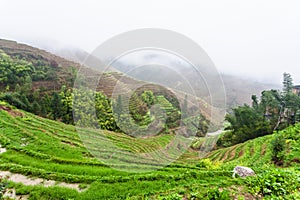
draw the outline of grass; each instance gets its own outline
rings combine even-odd
[[[238,144],[231,147],[223,148],[225,149],[220,149],[210,153],[207,157],[208,158],[214,161],[221,161],[224,163],[232,165],[241,165],[254,166],[258,166],[262,164],[270,164],[271,156],[270,147],[270,143],[273,137],[273,135],[269,135],[262,137],[254,139],[256,140],[251,140],[244,143]]]
[[[273,135],[266,136],[227,148],[217,150],[209,153],[206,157],[212,166],[217,163],[222,165],[210,168],[199,167],[199,153],[191,148],[184,152],[178,160],[166,166],[157,162],[157,158],[163,154],[158,150],[167,149],[169,144],[175,141],[173,134],[168,134],[145,138],[133,138],[121,133],[76,128],[73,126],[46,119],[21,111],[24,115],[15,117],[5,111],[0,110],[0,142],[8,151],[0,155],[0,169],[29,176],[69,183],[78,183],[85,191],[79,192],[74,189],[64,188],[58,186],[44,187],[40,185],[28,186],[17,183],[10,182],[9,187],[15,188],[18,195],[29,195],[31,199],[170,199],[181,199],[185,197],[192,199],[205,199],[211,191],[218,193],[218,188],[230,190],[231,199],[237,196],[233,187],[244,187],[246,180],[231,178],[231,171],[235,165],[243,165],[252,167],[256,172],[261,173],[266,168],[272,166],[270,162],[271,158],[270,145]],[[282,131],[288,141],[289,146],[287,158],[291,161],[299,158],[298,138],[300,125]],[[181,152],[177,143],[173,143],[176,148],[170,148],[166,158],[171,159]],[[289,162],[295,171],[300,170],[297,163]],[[100,152],[98,156],[102,158],[101,162],[93,156],[93,152]],[[150,171],[145,173],[145,168]],[[89,146],[90,151],[85,148]],[[245,193],[249,193],[246,188]],[[144,157],[140,155],[149,155]]]

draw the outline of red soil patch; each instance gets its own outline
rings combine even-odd
[[[222,159],[221,157],[221,160],[222,162],[226,160],[228,156],[229,152],[230,151],[226,151],[223,157]]]
[[[19,117],[23,117],[23,113],[17,111],[12,109],[12,108],[6,106],[0,105],[0,110],[3,110],[7,112],[14,117],[21,116]]]
[[[265,143],[262,147],[261,151],[261,155],[264,156],[266,152],[266,146]]]
[[[231,150],[230,155],[230,156],[229,160],[233,160],[235,156],[236,150],[238,146],[236,146]]]
[[[242,149],[239,153],[238,157],[242,157],[244,154],[244,150]]]
[[[250,150],[250,155],[253,156],[254,154],[254,147],[251,147]]]

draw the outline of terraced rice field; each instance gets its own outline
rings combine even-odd
[[[254,140],[248,141],[244,143],[238,144],[234,146],[223,149],[220,149],[212,152],[205,156],[215,162],[218,161],[223,163],[227,163],[239,165],[258,166],[269,161],[270,161],[271,157],[270,146],[272,138],[273,138],[272,135],[268,135],[270,136],[266,136],[258,138]]]
[[[42,179],[46,183],[50,181],[55,182],[54,186],[44,187],[43,184],[31,185],[12,183],[12,187],[16,188],[17,194],[29,195],[31,199],[119,199],[123,199],[127,197],[163,195],[170,192],[171,188],[182,187],[189,187],[195,184],[199,186],[213,184],[210,177],[222,177],[226,180],[230,178],[230,172],[221,170],[215,171],[207,171],[199,168],[188,160],[197,160],[197,152],[191,151],[185,152],[178,161],[163,168],[156,162],[151,163],[152,158],[139,159],[136,155],[154,152],[167,147],[174,138],[172,134],[146,138],[133,138],[124,134],[105,131],[98,132],[87,129],[77,129],[73,126],[38,117],[29,113],[13,110],[19,115],[14,115],[8,111],[0,110],[0,144],[7,150],[0,155],[0,171],[9,171],[15,175],[20,175]],[[87,150],[82,140],[85,134],[92,137],[91,145],[95,140],[102,141],[100,149],[96,144],[95,150],[102,149],[97,157],[101,157],[101,161],[93,156],[92,144]],[[172,151],[175,155],[180,149],[174,148],[168,156],[172,157]],[[76,184],[78,188],[68,188],[66,184]],[[117,150],[108,145],[106,143],[113,143]],[[150,172],[140,174],[148,167]],[[137,167],[131,172],[127,172],[133,167]],[[109,166],[104,163],[109,160]],[[216,186],[221,183],[216,181]]]
[[[212,161],[213,167],[202,166],[198,151],[183,146],[185,143],[176,143],[176,136],[170,134],[141,138],[134,138],[124,134],[106,131],[79,128],[39,117],[29,113],[6,107],[6,109],[0,109],[0,176],[8,175],[9,186],[17,198],[34,199],[111,199],[205,199],[208,191],[212,188],[229,188],[233,199],[242,193],[249,197],[253,197],[243,189],[244,180],[231,178],[232,170],[235,165],[242,165],[251,167],[256,171],[261,171],[264,165],[269,166],[271,156],[270,145],[273,135],[261,137],[244,143],[210,152],[206,157]],[[285,130],[288,137],[297,137],[300,128],[299,124],[298,127]],[[291,146],[289,150],[295,158],[299,155],[299,147]],[[177,161],[166,164],[167,160],[173,161],[175,156]],[[175,155],[181,155],[178,159]],[[165,159],[159,160],[160,156]],[[204,142],[201,138],[200,143]]]

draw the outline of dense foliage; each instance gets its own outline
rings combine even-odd
[[[284,160],[286,151],[286,141],[283,135],[279,134],[277,134],[275,138],[271,141],[272,159],[273,162],[278,165],[283,165]]]
[[[300,177],[299,173],[288,170],[280,169],[268,169],[270,170],[265,170],[263,173],[259,174],[255,177],[248,179],[248,184],[251,188],[251,192],[256,195],[260,194],[264,196],[269,196],[273,199],[279,199],[280,196],[285,197],[289,194],[296,192],[296,194],[300,186]]]
[[[7,89],[14,89],[18,91],[22,88],[24,84],[28,84],[32,81],[53,81],[57,78],[53,67],[49,66],[42,62],[39,62],[34,65],[30,62],[23,59],[13,59],[2,51],[0,49],[0,85],[2,88],[7,87]]]
[[[268,134],[272,133],[276,130],[280,130],[300,120],[299,109],[300,111],[300,97],[292,92],[293,84],[292,79],[290,74],[284,73],[283,91],[273,90],[263,91],[261,95],[260,100],[254,95],[252,97],[252,106],[247,105],[236,107],[238,108],[233,108],[231,113],[227,114],[225,118],[230,124],[226,129],[228,132],[221,136],[218,142],[219,146],[228,146],[239,143],[258,137]]]
[[[200,115],[194,116],[187,106],[187,95],[182,109],[180,108],[180,104],[175,96],[161,90],[154,92],[151,90],[137,91],[132,94],[129,101],[128,106],[123,103],[124,99],[120,94],[117,99],[109,98],[101,92],[95,92],[85,88],[72,89],[65,85],[60,88],[44,91],[44,87],[33,87],[33,82],[44,81],[55,81],[57,77],[57,64],[52,63],[50,67],[47,63],[34,59],[30,62],[18,57],[11,57],[1,51],[0,54],[0,69],[1,73],[0,78],[0,100],[3,100],[16,107],[50,119],[58,120],[68,124],[74,124],[74,116],[77,125],[85,127],[98,127],[105,130],[131,132],[131,130],[138,130],[142,135],[151,129],[154,133],[153,127],[157,129],[159,133],[163,132],[168,133],[180,126],[181,118],[183,118],[182,124],[188,126],[187,135],[195,134],[202,137],[207,132],[208,122],[204,116]],[[77,72],[73,71],[71,77]]]

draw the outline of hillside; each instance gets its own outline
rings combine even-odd
[[[226,93],[227,103],[228,108],[233,107],[237,105],[242,105],[245,103],[251,104],[251,98],[250,98],[252,94],[259,96],[262,91],[273,88],[279,88],[279,85],[271,84],[260,82],[254,80],[228,74],[221,73],[222,78],[226,89]],[[59,48],[55,49],[50,46],[46,46],[39,44],[54,54],[58,55],[69,60],[72,60],[79,63],[83,63],[88,55],[90,57],[89,53],[77,48]],[[123,72],[127,72],[130,68],[127,63],[117,63],[114,67],[114,71]],[[193,74],[188,74],[184,71],[181,72],[192,80],[193,80]],[[100,61],[95,58],[92,63],[94,65],[101,63]]]
[[[84,146],[77,133],[75,127],[38,117],[32,114],[12,109],[6,106],[2,105],[0,111],[0,131],[2,149],[3,147],[7,151],[0,155],[0,168],[4,171],[8,170],[14,173],[62,182],[71,183],[77,183],[77,190],[81,191],[80,194],[76,190],[68,189],[62,189],[55,187],[46,188],[39,186],[24,186],[12,184],[17,188],[17,193],[25,194],[29,193],[41,199],[47,199],[48,195],[60,195],[70,198],[76,196],[80,199],[89,199],[92,197],[115,198],[125,198],[127,195],[132,196],[155,195],[169,190],[184,183],[187,184],[189,179],[193,177],[206,177],[207,171],[199,171],[194,165],[182,164],[186,160],[196,156],[196,153],[188,152],[178,162],[178,164],[173,164],[166,168],[145,174],[122,172],[106,166],[94,158]],[[103,132],[103,139],[108,139],[112,142],[131,152],[149,152],[167,145],[172,137],[172,135],[165,135],[147,139],[136,140],[125,135],[111,132]],[[101,156],[105,157],[112,156],[113,150],[106,149]],[[133,185],[138,181],[144,181],[144,183],[128,191],[128,186]],[[135,158],[129,157],[127,161],[132,167],[132,162],[135,162]],[[228,172],[216,172],[216,176],[225,176]],[[116,184],[120,184],[118,187],[120,191],[115,193]],[[83,191],[79,188],[84,186],[89,188]],[[169,185],[165,185],[166,180],[170,181]],[[127,157],[125,153],[120,159]],[[126,165],[116,166],[126,168]],[[159,166],[153,165],[154,169]],[[151,165],[144,165],[145,168]],[[53,191],[59,192],[54,194]],[[166,186],[161,187],[162,184]]]
[[[35,67],[46,66],[50,68],[47,70],[53,71],[53,75],[50,80],[39,80],[37,81],[33,80],[33,89],[43,88],[48,91],[59,90],[62,85],[67,85],[71,87],[74,75],[74,70],[76,71],[80,66],[79,64],[65,59],[50,53],[46,51],[13,41],[0,39],[0,50],[4,51],[7,54],[12,58],[18,60],[25,60],[31,63]]]
[[[238,105],[243,105],[244,103],[251,104],[251,95],[255,95],[260,96],[262,91],[272,89],[280,89],[280,85],[270,84],[264,83],[253,80],[231,75],[225,74],[221,74],[225,87],[226,91],[226,95],[228,108],[230,108],[234,107]]]
[[[258,174],[263,173],[264,168],[273,168],[270,164],[270,151],[268,143],[274,135],[258,138],[236,146],[211,152],[207,157],[214,161],[197,159],[198,152],[190,149],[174,163],[162,168],[158,165],[151,165],[148,158],[147,164],[139,163],[135,172],[127,172],[123,170],[132,165],[137,160],[128,154],[132,152],[136,153],[149,152],[168,146],[173,135],[164,135],[141,139],[135,139],[123,134],[105,131],[99,132],[89,129],[79,130],[88,133],[94,133],[104,141],[111,142],[123,149],[123,154],[112,154],[116,150],[105,148],[100,154],[105,159],[125,160],[125,162],[117,162],[109,167],[98,160],[86,149],[74,126],[38,117],[32,114],[15,109],[2,102],[0,108],[0,140],[1,146],[0,163],[1,175],[10,174],[8,188],[14,188],[18,197],[24,196],[31,199],[137,199],[145,198],[158,199],[211,199],[210,194],[226,196],[230,199],[235,198],[253,199],[254,197],[248,185],[250,180],[254,181],[255,179],[231,179],[231,168],[236,164],[241,164],[252,167]],[[295,170],[299,170],[299,165],[296,161],[300,157],[299,150],[299,135],[300,125],[281,131],[289,140],[289,155]],[[145,173],[138,173],[139,166],[143,171],[147,168],[156,170]],[[123,169],[117,171],[119,167]]]
[[[206,154],[198,149],[208,151],[211,141],[216,141],[217,137],[203,137],[208,129],[210,110],[214,109],[221,113],[223,110],[208,103],[209,99],[205,91],[196,91],[198,97],[192,96],[185,91],[172,89],[136,79],[115,70],[102,74],[86,66],[81,68],[85,77],[80,77],[84,87],[72,88],[78,70],[80,65],[35,48],[9,41],[0,40],[0,68],[3,72],[0,77],[0,179],[0,196],[4,192],[6,196],[29,199],[235,199],[273,198],[284,194],[289,199],[299,194],[299,162],[300,158],[299,145],[299,124],[274,134],[258,138],[226,148],[221,148]],[[239,85],[242,79],[224,78],[228,99],[228,107],[244,102],[244,96],[266,86],[260,84],[243,82],[242,89],[232,89]],[[283,163],[274,162],[284,168],[279,168],[272,163],[272,152],[273,144],[278,135],[282,136],[287,148],[281,153],[285,158]],[[258,176],[245,179],[235,179],[231,177],[232,169],[237,165],[252,167]],[[101,77],[97,83],[95,92],[84,86]],[[74,112],[79,121],[73,123]],[[199,138],[191,137],[190,133],[195,133]],[[92,60],[92,65],[97,64],[99,60]],[[81,128],[66,124],[78,124]],[[122,104],[129,112],[124,112]],[[190,74],[190,79],[195,80],[194,76]],[[224,117],[219,113],[221,122]],[[248,124],[250,118],[244,118]],[[255,129],[249,129],[251,135]],[[166,119],[162,124],[159,119]],[[220,128],[211,123],[213,128]],[[257,110],[252,109],[255,116]],[[113,113],[113,109],[121,111]],[[155,110],[157,104],[160,109]],[[101,130],[95,128],[100,126]]]
[[[212,160],[212,161],[226,163],[232,165],[244,165],[256,167],[262,166],[263,164],[267,163],[271,160],[272,154],[271,150],[272,142],[276,136],[276,134],[271,134],[273,135],[269,135],[251,140],[229,147],[220,149],[212,152],[205,157],[208,158]],[[277,135],[283,135],[285,139],[287,146],[286,152],[284,152],[286,159],[286,165],[294,165],[299,168],[300,154],[300,150],[297,146],[300,140],[300,124],[298,124],[294,127],[290,127],[278,132]]]
[[[66,86],[65,90],[72,88],[80,66],[80,64],[70,61],[52,54],[46,51],[42,50],[12,41],[6,40],[0,40],[0,53],[3,52],[1,59],[1,66],[4,72],[0,79],[0,88],[1,92],[5,92],[3,99],[20,108],[39,115],[53,119],[60,118],[55,116],[54,112],[60,112],[53,110],[56,106],[50,107],[51,102],[54,97],[53,91],[60,95],[62,87]],[[139,91],[148,90],[154,92],[155,95],[163,95],[171,102],[173,98],[176,105],[172,105],[179,108],[178,103],[183,103],[186,93],[179,91],[173,91],[168,88],[138,80],[121,73],[116,70],[103,74],[90,68],[89,66],[82,66],[80,73],[84,73],[87,79],[86,83],[89,84],[89,79],[98,80],[96,90],[102,93],[108,97],[116,99],[118,95],[126,95],[137,89]],[[200,98],[193,97],[190,95],[188,100],[190,108],[196,107],[200,107],[200,112],[206,119],[210,118],[211,109],[215,109],[211,105]],[[65,118],[61,120],[67,123],[72,123],[72,114],[70,111]],[[91,66],[97,65],[100,61],[96,59],[89,59]],[[117,94],[117,96],[112,96]]]
[[[72,87],[80,64],[65,59],[40,49],[8,40],[0,40],[0,50],[4,51],[5,53],[18,62],[24,60],[32,64],[35,69],[34,74],[31,78],[32,79],[31,94],[34,94],[34,91],[38,90],[42,93],[47,93],[51,95],[53,91],[59,92],[64,84],[68,87]],[[102,77],[96,90],[104,93],[107,96],[111,98],[117,84],[120,95],[121,94],[125,94],[131,91],[138,86],[143,86],[138,90],[151,90],[163,95],[177,97],[181,103],[185,100],[185,95],[189,95],[189,107],[195,106],[200,108],[200,113],[210,120],[211,110],[215,111],[214,115],[218,116],[216,120],[221,122],[225,111],[221,108],[214,107],[210,105],[210,96],[203,94],[199,91],[198,97],[185,93],[181,90],[172,91],[154,84],[150,84],[130,77],[119,72],[115,68],[111,67],[113,72],[101,74],[91,70],[90,73],[97,78]],[[245,103],[250,103],[250,96],[253,94],[258,94],[263,90],[272,87],[269,85],[258,83],[248,80],[244,80],[234,76],[222,75],[226,90],[226,94],[227,110],[231,107]],[[32,102],[36,101],[41,109],[48,110],[50,108],[43,108],[47,101],[40,102],[41,98],[37,100],[32,99],[28,93],[27,99]],[[89,60],[92,67],[102,62],[95,58]],[[187,76],[192,81],[197,78],[187,72],[183,71],[183,75]],[[86,54],[73,59],[74,60],[83,62],[83,61]],[[64,56],[70,59],[74,57],[74,53],[67,56],[69,52],[65,52]],[[43,112],[42,116],[52,116],[51,112]],[[31,112],[33,108],[26,108],[23,105],[21,108]],[[212,125],[212,131],[218,129],[218,126]],[[5,83],[1,88],[2,91],[6,89],[7,85]],[[118,69],[122,71],[122,67],[118,65]],[[13,91],[14,86],[10,86],[10,90]],[[20,85],[24,84],[23,82],[18,84]],[[34,113],[39,114],[39,112],[35,112]]]

